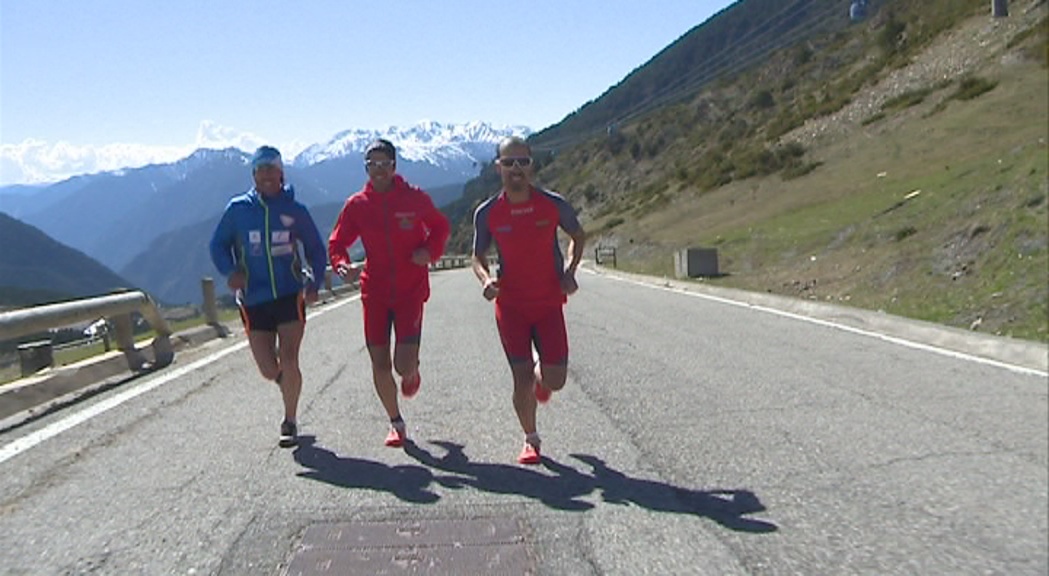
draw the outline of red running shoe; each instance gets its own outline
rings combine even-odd
[[[390,447],[402,447],[407,436],[406,430],[400,430],[392,427],[384,442],[385,446]]]
[[[540,449],[538,446],[534,446],[526,442],[520,454],[517,459],[517,462],[521,464],[530,465],[538,464],[541,462]]]

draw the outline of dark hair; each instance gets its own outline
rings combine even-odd
[[[394,146],[389,140],[379,138],[375,140],[366,148],[364,156],[366,157],[373,152],[381,152],[388,156],[392,160],[396,160],[396,151]]]
[[[497,146],[496,153],[496,159],[501,158],[501,151],[505,148],[518,145],[523,146],[528,150],[530,156],[532,152],[530,146],[525,139],[518,136],[510,136],[503,138]]]

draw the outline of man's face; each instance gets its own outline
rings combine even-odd
[[[513,144],[500,150],[499,157],[496,161],[496,166],[502,180],[503,188],[516,192],[525,190],[531,185],[532,171],[532,161],[528,147],[520,144]]]
[[[283,170],[279,167],[271,164],[267,164],[258,167],[253,174],[256,190],[265,196],[274,196],[281,192],[283,185]]]
[[[390,185],[395,171],[396,165],[395,161],[381,151],[371,151],[366,157],[365,165],[370,181],[374,187],[383,190]]]

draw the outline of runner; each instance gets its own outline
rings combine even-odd
[[[521,138],[509,137],[498,145],[496,163],[503,185],[501,192],[480,205],[474,215],[473,269],[482,286],[483,297],[495,301],[495,317],[502,344],[511,368],[514,382],[513,405],[525,435],[525,443],[517,462],[534,465],[541,461],[539,436],[536,421],[537,402],[546,403],[554,391],[562,389],[567,378],[568,344],[563,309],[568,297],[578,289],[575,273],[584,252],[585,233],[569,203],[561,195],[532,185],[533,161],[529,145]],[[570,260],[566,268],[557,238],[558,227],[569,235]],[[491,277],[487,253],[494,240],[499,256],[498,279]],[[538,353],[538,362],[533,359],[533,344]]]
[[[399,407],[393,369],[401,376],[401,391],[405,398],[412,398],[420,390],[419,353],[424,303],[429,299],[429,265],[441,257],[450,232],[449,222],[425,192],[409,184],[396,173],[396,151],[392,143],[380,138],[368,146],[365,156],[365,167],[370,178],[363,189],[348,198],[329,237],[328,247],[333,270],[348,282],[360,277],[365,339],[371,360],[373,381],[378,396],[390,420],[391,428],[385,441],[386,446],[401,447],[407,437],[407,429]],[[367,255],[362,269],[351,264],[347,250],[359,237]],[[392,361],[390,347],[391,327],[396,335]]]
[[[211,258],[218,271],[227,278],[227,284],[236,296],[254,360],[263,377],[276,382],[280,388],[284,405],[284,419],[280,426],[279,446],[293,447],[298,439],[297,410],[302,384],[299,362],[299,351],[305,328],[305,305],[316,301],[319,288],[323,281],[326,259],[323,241],[308,210],[294,199],[294,188],[285,185],[281,155],[275,147],[261,146],[251,160],[254,188],[230,200],[210,242]],[[309,264],[311,277],[303,271],[298,249],[300,242]]]

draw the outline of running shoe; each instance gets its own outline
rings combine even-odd
[[[392,427],[389,432],[384,442],[385,446],[390,447],[402,447],[407,437],[406,430]]]
[[[526,442],[520,454],[517,459],[517,462],[521,464],[530,465],[538,464],[541,462],[540,449],[539,447]]]
[[[280,427],[280,435],[278,443],[279,447],[286,448],[295,446],[298,442],[297,435],[297,425],[293,422],[284,421]]]

